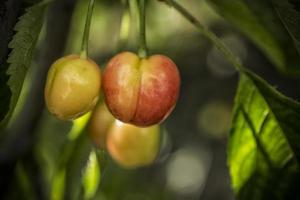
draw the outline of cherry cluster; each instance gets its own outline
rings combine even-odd
[[[49,111],[58,118],[62,120],[72,120],[81,116],[94,109],[90,122],[90,135],[93,140],[100,148],[107,149],[111,156],[121,165],[128,168],[134,168],[147,165],[153,163],[159,150],[160,132],[159,124],[165,120],[174,108],[179,94],[180,80],[179,72],[173,61],[164,55],[155,55],[148,57],[142,58],[131,52],[123,52],[113,57],[108,63],[102,76],[99,66],[92,60],[88,58],[83,58],[78,55],[71,55],[63,57],[54,62],[49,70],[45,88],[45,100]],[[100,95],[101,85],[104,99],[104,102],[97,104]]]

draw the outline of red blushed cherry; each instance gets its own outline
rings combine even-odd
[[[128,169],[133,169],[146,166],[153,164],[158,154],[160,146],[160,129],[159,125],[150,126],[145,128],[138,127],[130,124],[123,123],[117,120],[113,124],[109,130],[107,134],[107,149],[109,153],[116,162],[121,166]]]
[[[109,62],[103,74],[103,90],[106,104],[113,115],[118,119],[126,123],[130,123],[142,127],[150,126],[161,122],[169,115],[175,106],[179,94],[180,84],[180,76],[177,67],[173,61],[164,55],[154,55],[147,58],[139,58],[136,54],[129,52],[123,52],[113,57]]]

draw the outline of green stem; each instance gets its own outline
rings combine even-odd
[[[91,21],[94,5],[95,0],[90,0],[89,2],[87,14],[86,19],[84,31],[82,40],[81,51],[80,57],[86,59],[88,55],[88,45],[90,29]]]
[[[244,69],[239,59],[232,52],[223,42],[220,38],[219,38],[212,32],[205,27],[191,14],[183,7],[173,0],[163,0],[170,5],[175,9],[192,24],[207,38],[215,45],[230,63],[239,71],[243,71]]]
[[[139,42],[138,53],[139,57],[143,58],[147,57],[148,52],[147,47],[146,40],[146,36],[145,17],[145,0],[129,0],[129,9],[130,7],[131,20],[136,19],[138,23],[137,23],[139,27]]]
[[[139,0],[139,28],[140,34],[139,39],[139,44],[138,55],[142,58],[148,57],[147,56],[148,52],[147,48],[146,37],[146,33],[145,16],[145,0]]]

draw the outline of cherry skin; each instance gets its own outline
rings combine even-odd
[[[89,111],[94,107],[97,102],[101,86],[101,73],[99,68],[97,64],[93,61],[89,59],[85,59],[81,58],[77,55],[70,55],[61,58],[54,62],[50,68],[48,72],[45,89],[45,100],[49,111],[58,118],[64,120],[69,120],[77,118],[81,116]]]
[[[121,166],[128,169],[132,169],[149,165],[153,163],[158,155],[160,143],[160,132],[159,125],[156,125],[144,128],[138,127],[130,124],[126,124],[120,121],[116,120],[114,125],[110,129],[107,136],[107,149],[110,154],[115,161]]]
[[[96,146],[101,149],[106,149],[106,144],[107,134],[109,129],[113,124],[115,120],[115,119],[109,111],[104,103],[99,103],[95,108],[92,113],[89,123],[88,128],[88,132],[91,139]]]
[[[139,58],[136,54],[129,52],[123,52],[113,57],[109,62],[104,72],[102,85],[106,104],[113,115],[118,119],[126,123],[130,123],[142,127],[150,126],[161,122],[169,115],[175,106],[179,94],[180,84],[180,76],[177,68],[173,61],[167,57],[162,55],[154,55],[147,58]]]

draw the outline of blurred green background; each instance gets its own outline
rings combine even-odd
[[[108,155],[94,147],[83,128],[80,121],[75,123],[59,121],[48,113],[43,104],[43,90],[46,73],[52,62],[63,55],[79,52],[88,2],[87,0],[61,0],[53,3],[49,8],[37,46],[33,63],[26,77],[21,96],[9,128],[12,138],[13,148],[4,153],[8,158],[16,153],[19,156],[13,168],[10,164],[1,165],[1,193],[4,199],[89,199],[112,200],[187,200],[191,199],[214,200],[228,200],[234,199],[230,184],[229,174],[226,163],[226,149],[227,135],[230,124],[230,114],[239,75],[211,43],[173,9],[160,1],[148,1],[146,22],[148,46],[151,54],[165,54],[174,60],[180,71],[182,80],[180,97],[173,113],[163,124],[162,145],[160,155],[153,166],[135,170],[125,170],[112,161]],[[129,50],[135,52],[137,48],[137,22],[130,15],[125,1],[97,0],[92,20],[89,51],[91,57],[104,69],[109,58],[120,51]],[[288,79],[275,71],[271,63],[256,46],[215,12],[205,0],[183,0],[179,1],[204,24],[212,29],[246,65],[266,78],[286,94],[299,99],[299,81]]]

